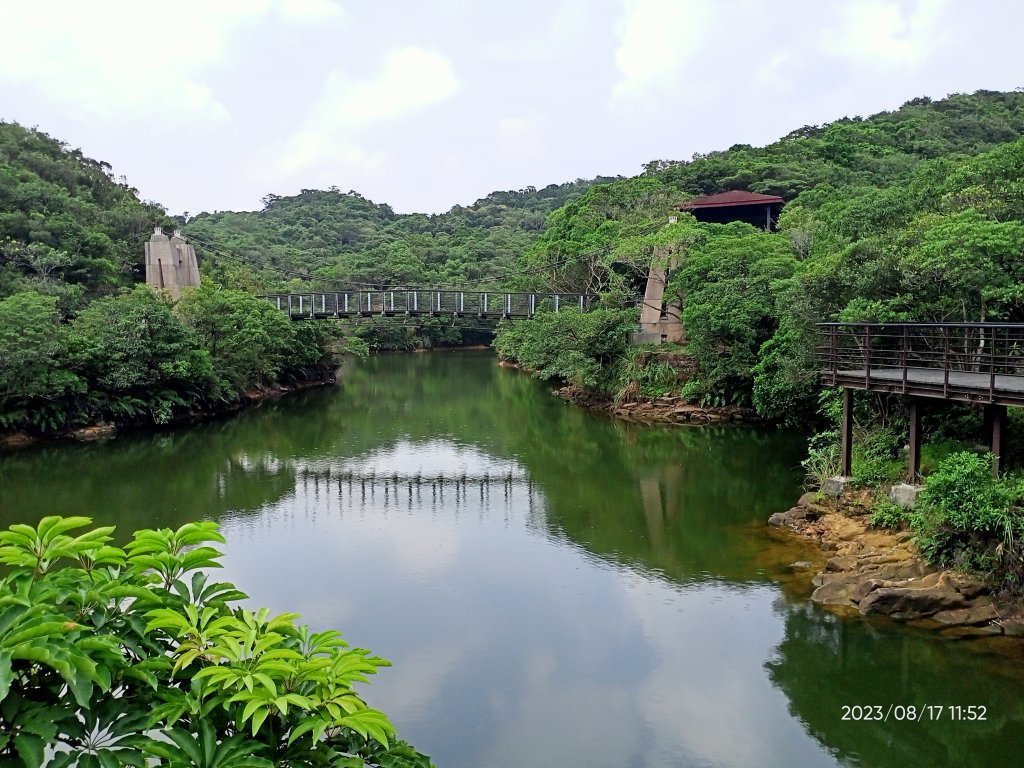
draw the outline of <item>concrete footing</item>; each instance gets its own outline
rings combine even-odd
[[[842,496],[847,487],[852,483],[852,477],[836,476],[824,480],[821,490],[824,495],[835,498]]]
[[[631,332],[628,337],[628,342],[630,345],[651,344],[661,344],[663,340],[662,333],[647,331]]]
[[[893,486],[890,491],[889,498],[892,503],[905,508],[915,508],[918,497],[925,486],[906,483],[902,483]]]

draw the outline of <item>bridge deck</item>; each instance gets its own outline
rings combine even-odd
[[[263,297],[294,319],[309,318],[340,318],[414,316],[449,317],[471,317],[493,319],[529,319],[541,311],[557,312],[570,307],[583,312],[592,308],[595,296],[582,294],[536,293],[396,288],[370,291],[362,290],[349,290],[292,294],[271,294]]]
[[[846,387],[968,402],[1024,406],[1024,376],[1005,374],[992,374],[985,372],[972,372],[909,367],[903,368],[861,369],[839,370],[825,375],[826,383]]]

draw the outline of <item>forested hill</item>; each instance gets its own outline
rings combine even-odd
[[[653,161],[645,166],[645,173],[692,195],[712,194],[730,189],[744,189],[791,199],[800,193],[819,186],[882,186],[908,179],[914,167],[922,160],[960,154],[976,155],[1024,136],[1024,91],[1009,92],[979,91],[971,95],[955,94],[937,101],[925,97],[913,99],[895,111],[878,113],[866,119],[859,117],[846,118],[820,126],[803,126],[764,148],[736,145],[724,151],[695,156],[690,162]]]
[[[754,405],[769,419],[813,418],[818,394],[816,369],[810,356],[815,322],[830,318],[854,321],[1024,321],[1024,92],[979,92],[940,100],[916,99],[891,112],[800,129],[765,147],[736,146],[681,162],[655,161],[638,177],[592,187],[585,195],[555,211],[523,261],[524,270],[565,291],[603,292],[603,306],[630,308],[612,333],[607,320],[588,318],[598,334],[564,320],[566,328],[522,326],[500,332],[496,346],[526,367],[611,393],[659,394],[668,385],[628,355],[622,341],[626,327],[637,322],[632,303],[636,288],[656,254],[675,254],[669,293],[686,295],[682,318],[687,330],[687,351],[697,366],[681,393],[690,402]],[[778,233],[765,233],[746,224],[703,224],[683,213],[670,225],[671,203],[736,187],[785,197]]]
[[[611,176],[544,187],[492,193],[468,206],[456,206],[442,215],[396,214],[387,204],[375,204],[355,192],[304,190],[293,196],[267,195],[262,211],[203,213],[191,220],[183,230],[198,244],[205,272],[225,282],[267,288],[354,285],[399,285],[493,284],[515,271],[518,257],[530,247],[543,230],[547,216],[562,205],[583,195],[594,183],[615,181]]]
[[[524,267],[560,290],[597,292],[624,285],[635,289],[637,274],[645,274],[652,239],[662,227],[673,204],[690,198],[736,189],[779,195],[795,205],[787,206],[786,223],[797,256],[806,256],[811,243],[808,225],[817,209],[827,205],[841,206],[874,190],[910,183],[927,164],[956,163],[958,158],[978,155],[1024,136],[1024,92],[979,91],[971,95],[957,94],[941,100],[915,98],[896,110],[862,118],[844,118],[823,126],[805,126],[766,146],[736,145],[726,150],[696,155],[689,161],[656,160],[648,163],[640,176],[592,188],[588,194],[554,212],[543,234],[523,258]],[[558,269],[543,269],[553,263]]]
[[[626,239],[650,232],[662,223],[673,202],[730,189],[747,189],[793,199],[802,193],[826,200],[843,190],[874,188],[905,182],[922,161],[959,155],[975,155],[1024,135],[1024,93],[982,91],[940,99],[916,98],[898,109],[864,118],[844,118],[823,126],[805,126],[762,148],[740,145],[687,160],[657,160],[647,164],[639,177],[628,179],[602,177],[535,189],[496,193],[440,215],[400,215],[353,192],[306,190],[292,197],[266,196],[262,211],[202,213],[184,228],[199,243],[205,271],[223,283],[263,288],[306,288],[361,284],[493,284],[518,271],[538,274],[537,266],[580,259],[579,274],[591,273],[591,259],[606,257]],[[549,283],[570,287],[566,273],[542,274]],[[607,287],[598,279],[590,289]]]
[[[25,290],[58,297],[65,313],[76,310],[93,297],[142,280],[143,244],[156,225],[175,224],[157,204],[141,202],[124,177],[115,180],[110,164],[94,160],[43,133],[14,123],[0,123],[0,298]]]

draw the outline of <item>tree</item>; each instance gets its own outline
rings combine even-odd
[[[128,293],[94,301],[70,325],[68,331],[70,356],[76,369],[90,384],[85,410],[92,417],[110,415],[122,421],[149,417],[157,424],[169,422],[175,409],[183,409],[212,397],[215,393],[215,381],[209,355],[202,347],[199,337],[173,314],[169,305],[163,301],[147,286],[141,286]]]
[[[10,428],[56,429],[67,424],[70,415],[71,399],[85,390],[84,382],[68,368],[68,349],[55,298],[24,292],[0,301],[0,425]]]
[[[394,728],[384,714],[367,706],[353,686],[389,663],[364,649],[350,649],[336,630],[317,632],[295,624],[296,614],[270,615],[266,608],[254,612],[231,605],[247,597],[230,583],[212,583],[203,569],[217,567],[222,553],[210,544],[224,543],[215,523],[190,523],[176,530],[138,530],[124,549],[112,545],[113,527],[79,531],[92,522],[86,517],[46,517],[37,526],[15,525],[0,534],[0,562],[9,568],[0,581],[0,764],[56,768],[166,765],[175,768],[367,767],[430,768],[430,760],[396,738]]]

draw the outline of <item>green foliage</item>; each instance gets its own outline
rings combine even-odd
[[[29,130],[17,124],[0,122],[0,298],[21,291],[34,291],[59,298],[63,313],[79,308],[83,299],[131,284],[140,272],[143,256],[143,244],[155,226],[172,223],[162,208],[139,200],[137,191],[128,186],[123,177],[116,181],[109,164],[91,159],[37,130]]]
[[[917,505],[909,514],[910,525],[925,556],[936,565],[960,567],[989,577],[998,588],[1017,592],[1024,588],[1024,546],[1022,540],[1024,521],[1021,505],[1024,500],[1024,485],[1020,478],[994,479],[991,472],[991,455],[959,451],[946,458],[928,478]]]
[[[897,456],[903,441],[903,435],[892,428],[882,427],[865,433],[854,445],[852,467],[854,479],[859,483],[865,485],[875,485],[896,480],[906,471],[905,464]]]
[[[626,334],[636,324],[633,312],[626,310],[596,309],[586,313],[565,309],[557,313],[551,312],[539,313],[533,321],[507,323],[495,340],[494,344],[500,356],[532,371],[540,379],[558,379],[589,390],[609,392],[612,385],[615,362],[626,350]]]
[[[776,298],[779,284],[791,276],[796,266],[786,238],[761,232],[747,224],[735,223],[726,225],[700,225],[703,235],[690,245],[681,266],[669,283],[670,293],[686,295],[682,319],[687,330],[689,351],[698,362],[706,390],[723,393],[727,403],[750,405],[753,391],[753,373],[762,345],[772,337],[778,327]]]
[[[222,289],[207,283],[199,288],[186,291],[173,309],[199,336],[211,359],[218,386],[232,396],[254,387],[271,386],[278,383],[289,373],[297,376],[303,370],[316,370],[330,362],[324,350],[329,340],[327,325],[309,322],[294,322],[266,301],[248,292]]]
[[[170,420],[174,410],[209,397],[214,391],[213,372],[208,354],[194,334],[173,313],[170,306],[147,287],[141,286],[131,292],[93,302],[68,326],[68,344],[73,365],[90,384],[86,402],[81,407],[87,420],[111,413],[120,421],[145,420],[160,424]]]
[[[349,648],[336,631],[315,632],[295,623],[295,614],[270,615],[266,608],[255,612],[231,605],[246,597],[231,584],[211,582],[202,568],[217,567],[221,552],[211,545],[224,542],[214,523],[190,523],[176,530],[143,530],[123,549],[112,545],[113,527],[78,532],[92,521],[83,517],[46,517],[35,527],[15,525],[0,535],[0,562],[9,567],[0,582],[0,763],[29,766],[170,766],[186,768],[271,768],[275,765],[429,767],[431,761],[397,738],[385,714],[369,707],[353,687],[389,663],[364,649]]]
[[[676,367],[662,359],[661,355],[665,350],[658,346],[639,345],[630,347],[616,363],[612,375],[615,403],[634,402],[641,398],[650,398],[670,394],[678,388],[680,378]]]
[[[70,370],[66,336],[61,326],[55,298],[23,291],[0,301],[0,427],[16,427],[27,425],[43,430],[60,428],[65,425],[67,414],[60,404],[84,392],[84,382]]]
[[[816,434],[809,440],[808,449],[808,456],[800,463],[805,472],[805,485],[813,490],[822,488],[826,479],[839,475],[841,471],[841,455],[838,432],[833,430]]]
[[[903,527],[909,520],[908,510],[905,508],[884,499],[876,501],[872,508],[872,512],[869,521],[872,526],[897,530]]]

